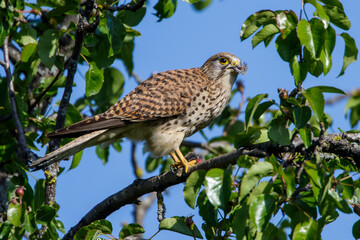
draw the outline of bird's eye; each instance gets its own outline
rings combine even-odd
[[[226,57],[222,57],[219,59],[219,63],[223,65],[225,65],[229,63],[229,61]]]

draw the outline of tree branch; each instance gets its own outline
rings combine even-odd
[[[4,61],[0,60],[0,64],[4,67],[7,79],[9,94],[10,101],[11,105],[11,116],[13,119],[15,126],[17,130],[17,138],[19,146],[19,150],[21,155],[22,161],[26,164],[31,160],[36,158],[35,154],[31,152],[27,145],[23,127],[18,114],[17,110],[17,106],[15,96],[15,92],[13,78],[11,74],[10,66],[9,53],[9,36],[6,36],[4,41],[3,46]]]
[[[139,9],[144,5],[145,1],[146,0],[139,0],[138,2],[133,5],[129,4],[123,4],[119,6],[111,6],[106,9],[113,12],[116,11],[125,10],[129,10],[134,12]]]
[[[68,72],[66,82],[65,89],[59,106],[55,129],[56,130],[64,127],[66,113],[72,91],[72,88],[75,74],[77,70],[77,66],[82,46],[85,36],[85,31],[88,24],[89,26],[89,18],[94,6],[94,0],[88,0],[85,4],[85,10],[81,11],[82,17],[80,18],[75,36],[75,45],[71,56],[68,63],[67,68]],[[56,178],[59,170],[58,163],[55,163],[46,168],[47,179],[51,178],[51,181],[45,181],[47,182],[45,190],[46,192],[46,198],[45,202],[48,204],[56,202]],[[61,140],[60,138],[51,138],[49,145],[49,150],[50,152],[55,150],[59,147]]]
[[[186,181],[187,177],[193,172],[199,170],[208,170],[214,168],[226,168],[229,164],[234,165],[240,156],[245,155],[261,158],[267,157],[273,154],[278,155],[289,152],[304,154],[308,151],[305,147],[301,139],[296,139],[291,146],[280,146],[274,143],[269,142],[261,143],[246,147],[240,148],[239,150],[204,161],[190,168],[188,173],[184,173],[183,169],[179,169],[175,172],[170,171],[163,174],[146,179],[138,179],[122,190],[110,196],[98,204],[83,217],[78,224],[71,228],[69,232],[64,236],[63,240],[72,239],[76,232],[82,227],[87,225],[96,220],[104,219],[112,213],[125,205],[136,202],[138,198],[145,194],[162,191],[169,187]],[[324,139],[319,144],[319,138],[314,138],[312,146],[320,146],[324,152],[333,153],[343,156],[353,156],[355,161],[359,161],[360,157],[360,146],[346,141],[346,137],[354,139],[360,138],[360,133],[356,134],[331,134],[324,136]]]

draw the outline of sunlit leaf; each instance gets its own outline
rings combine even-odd
[[[120,232],[119,235],[119,240],[123,239],[129,236],[137,234],[141,234],[145,232],[145,231],[141,225],[133,223],[134,224],[129,224],[123,227]]]
[[[270,219],[275,209],[275,203],[276,199],[272,196],[263,194],[258,196],[252,201],[251,201],[249,209],[249,215],[252,222],[255,226],[259,232],[263,232],[269,222]]]
[[[192,208],[194,209],[197,196],[204,181],[206,172],[203,170],[199,170],[194,172],[187,178],[183,192],[186,203]]]
[[[198,238],[203,239],[203,238],[198,228],[197,228],[195,224],[193,230],[191,230],[189,226],[186,223],[185,217],[170,217],[172,218],[167,218],[161,221],[159,226],[159,230],[168,230],[180,233],[186,235]]]

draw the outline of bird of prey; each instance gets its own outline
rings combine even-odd
[[[188,137],[207,126],[222,113],[228,102],[231,94],[231,88],[239,73],[244,75],[247,70],[247,65],[241,62],[239,58],[230,53],[219,53],[209,58],[200,68],[181,69],[166,71],[154,75],[141,83],[132,91],[105,112],[53,132],[49,133],[48,137],[64,138],[71,137],[76,139],[30,164],[29,167],[37,169],[45,167],[55,162],[65,159],[86,148],[100,144],[107,146],[121,138],[125,138],[135,141],[144,141],[146,149],[151,152],[153,156],[161,156],[170,155],[174,161],[177,167],[184,167],[186,172],[195,162],[186,160],[179,148],[184,138]]]

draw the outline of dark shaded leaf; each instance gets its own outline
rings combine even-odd
[[[44,205],[37,209],[36,214],[36,222],[43,225],[48,226],[50,223],[55,217],[56,213],[56,209],[47,205]]]
[[[301,106],[296,106],[294,109],[293,113],[294,119],[294,123],[296,128],[299,129],[303,128],[308,122],[310,120],[311,116],[311,110],[310,108],[306,106],[300,107]]]
[[[336,26],[345,30],[349,30],[351,25],[350,21],[347,17],[344,11],[340,8],[336,6],[326,5],[323,6],[323,7],[326,13],[330,18],[330,22],[331,22]]]
[[[246,129],[248,128],[253,117],[261,101],[269,95],[266,94],[260,94],[250,99],[245,111],[245,123]]]
[[[298,38],[295,30],[292,31],[292,32],[288,34],[286,38],[284,38],[280,35],[277,39],[275,43],[276,44],[276,48],[280,56],[283,60],[287,62],[291,61],[294,57],[294,56],[299,54],[301,49],[300,41]]]
[[[286,121],[280,118],[275,118],[271,121],[270,126],[270,128],[268,132],[268,137],[273,141],[283,146],[286,146],[291,144],[290,134],[289,130],[286,126]]]
[[[126,34],[126,30],[121,21],[117,18],[112,15],[113,14],[108,13],[107,16],[107,26],[109,30],[109,35],[108,35],[110,43],[115,54],[121,50],[123,44],[123,40]],[[131,11],[127,11],[125,12],[129,12]]]

